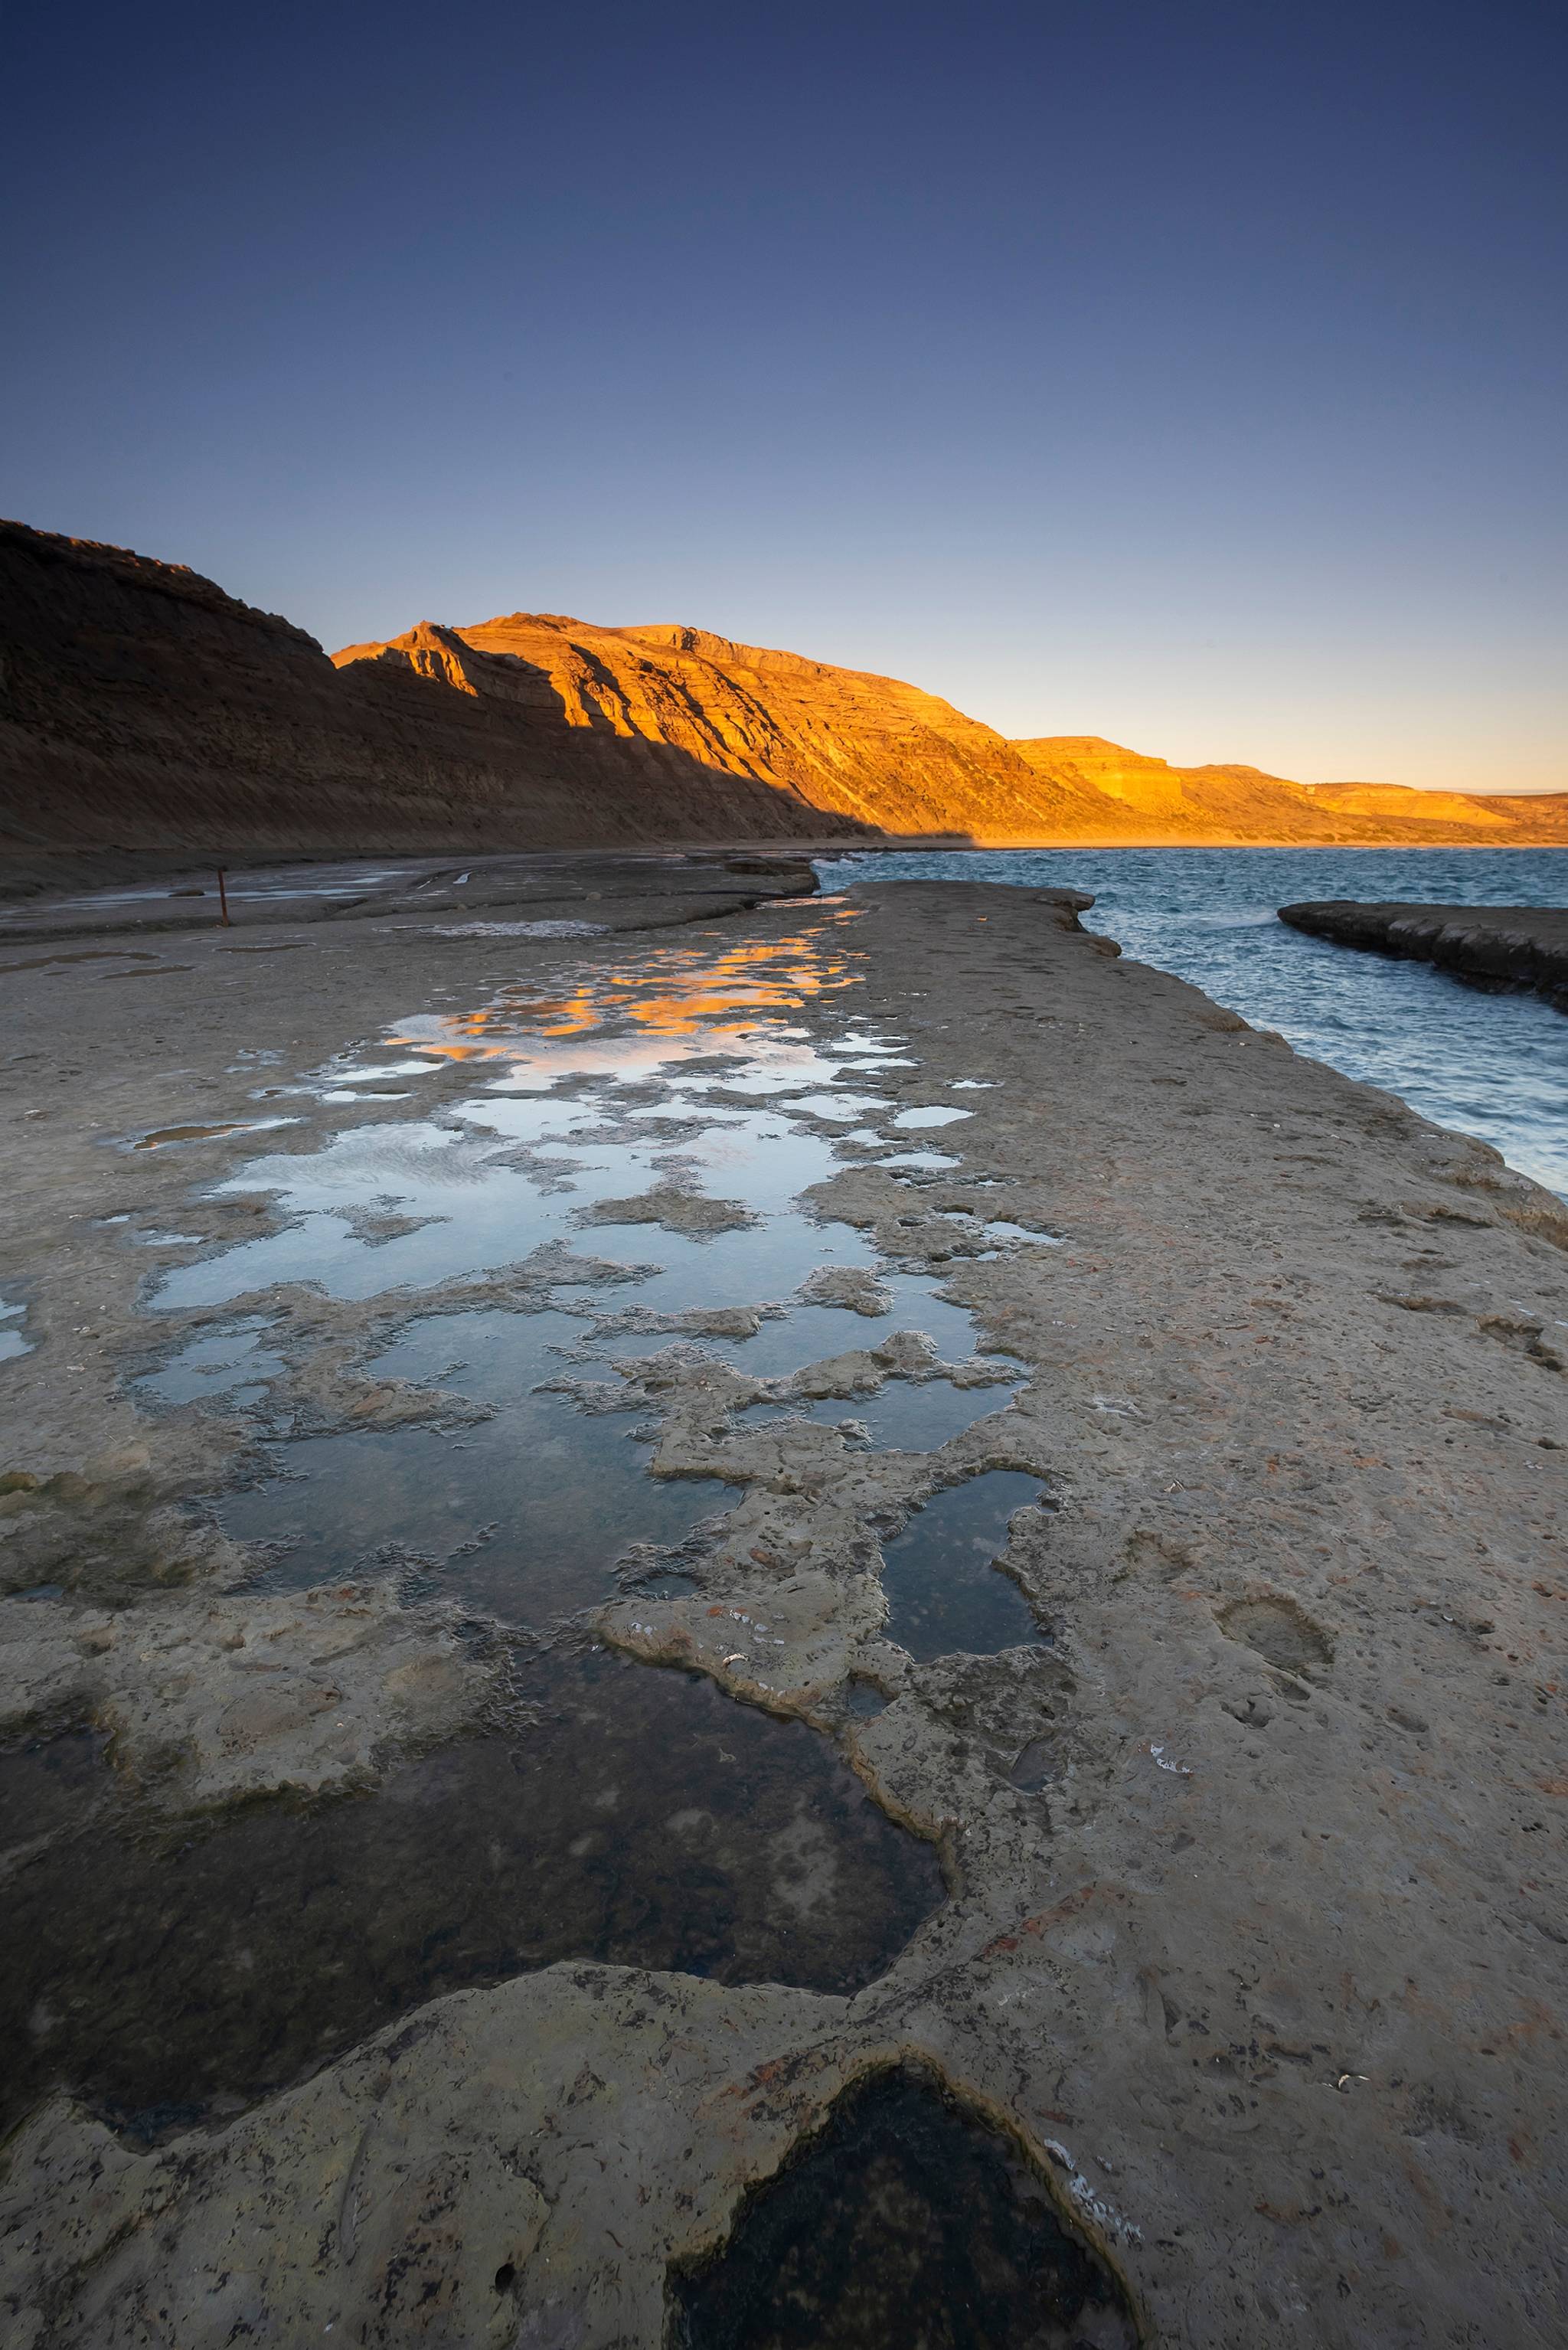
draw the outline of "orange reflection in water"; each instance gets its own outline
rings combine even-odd
[[[566,992],[520,983],[469,1013],[418,1018],[390,1035],[388,1042],[456,1061],[528,1056],[539,1042],[588,1035],[613,1024],[651,1040],[704,1036],[706,1049],[722,1048],[721,1039],[742,1040],[774,1024],[753,1015],[794,1008],[828,993],[861,983],[861,974],[825,927],[817,932],[729,945],[718,952],[697,946],[664,947],[605,963]],[[858,908],[836,912],[835,924],[859,919]]]

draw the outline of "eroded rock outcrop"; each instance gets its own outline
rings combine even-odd
[[[1302,902],[1280,909],[1280,919],[1295,929],[1336,943],[1428,962],[1480,986],[1537,993],[1561,1011],[1568,1012],[1568,911],[1560,909],[1429,905],[1339,900]]]

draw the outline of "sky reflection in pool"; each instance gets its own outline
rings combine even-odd
[[[1019,1508],[1039,1500],[1039,1480],[1017,1472],[992,1471],[939,1492],[914,1516],[907,1529],[884,1545],[884,1586],[890,1603],[886,1636],[919,1661],[951,1653],[984,1654],[1043,1641],[1039,1627],[1019,1586],[993,1563],[1007,1543],[1009,1520]]]
[[[306,1436],[275,1444],[276,1476],[217,1503],[223,1526],[239,1540],[282,1544],[264,1570],[268,1584],[296,1588],[382,1564],[409,1565],[469,1607],[534,1626],[607,1596],[616,1563],[636,1541],[670,1547],[736,1497],[721,1481],[656,1481],[628,1414],[589,1412],[542,1387],[586,1348],[601,1362],[659,1352],[681,1334],[637,1328],[637,1317],[774,1305],[753,1336],[685,1339],[760,1378],[778,1378],[911,1329],[928,1335],[943,1362],[968,1361],[977,1342],[970,1312],[936,1294],[940,1274],[887,1266],[858,1229],[817,1222],[798,1200],[841,1164],[836,1138],[818,1122],[886,1107],[880,1097],[837,1089],[840,1071],[909,1065],[896,1040],[853,1029],[836,1045],[805,1039],[788,1014],[857,982],[851,960],[833,936],[620,956],[564,988],[510,988],[480,1011],[404,1023],[392,1046],[477,1064],[484,1087],[431,1117],[348,1128],[313,1153],[276,1152],[238,1169],[213,1196],[271,1192],[286,1227],[172,1270],[154,1300],[163,1310],[217,1305],[299,1280],[345,1300],[404,1296],[524,1263],[547,1243],[565,1253],[541,1262],[560,1304],[538,1314],[484,1308],[422,1315],[363,1368],[483,1404],[493,1415],[472,1426],[429,1424]],[[877,1445],[927,1451],[1008,1402],[1011,1390],[895,1380],[877,1397],[813,1409],[814,1419],[860,1418]],[[276,1358],[257,1359],[257,1319],[197,1339],[148,1381],[164,1403],[222,1391],[246,1400]],[[878,1270],[890,1305],[874,1317],[798,1299],[805,1278],[822,1266]],[[676,1191],[742,1206],[749,1221],[709,1232],[683,1228]],[[896,1114],[895,1124],[946,1123],[970,1114],[935,1106]],[[343,1055],[358,1078],[402,1073],[401,1061]],[[897,1163],[934,1170],[958,1163],[940,1152],[906,1151]],[[592,1264],[626,1269],[625,1281],[596,1279]],[[635,1217],[649,1192],[664,1223]]]
[[[766,1418],[799,1417],[829,1427],[848,1420],[864,1426],[870,1444],[880,1450],[934,1451],[982,1418],[1006,1409],[1012,1401],[1012,1388],[1002,1383],[977,1388],[959,1388],[942,1378],[919,1381],[893,1378],[875,1396],[823,1399],[804,1407],[791,1403],[754,1406],[741,1415],[736,1424],[742,1430]]]

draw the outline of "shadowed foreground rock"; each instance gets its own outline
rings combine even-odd
[[[1534,992],[1560,1011],[1568,1012],[1568,910],[1543,908],[1481,907],[1334,900],[1300,902],[1279,909],[1279,918],[1293,928],[1333,942],[1406,959],[1427,960],[1442,971],[1485,988]]]
[[[432,2350],[659,2350],[680,2324],[695,2345],[830,2343],[1184,2350],[1511,2350],[1560,2344],[1568,2017],[1564,1879],[1568,1209],[1501,1161],[1077,930],[1071,905],[1023,889],[908,884],[606,936],[427,920],[275,920],[139,940],[134,985],[95,947],[12,959],[0,1245],[0,1630],[12,1641],[0,1964],[14,1989],[18,2120],[0,2160],[0,2333],[8,2350],[230,2350],[236,2342]],[[483,1599],[510,1525],[386,1555],[271,1594],[223,1517],[296,1441],[436,1442],[458,1497],[482,1476],[483,1330],[550,1298],[613,1334],[500,1428],[548,1475],[546,1406],[646,1450],[650,1489],[719,1479],[711,1530],[672,1572],[619,1577],[562,1633]],[[535,1249],[514,1187],[535,1118],[586,1115],[573,1159],[652,1127],[671,1180],[623,1232],[593,1220]],[[995,1531],[953,1557],[1005,1580],[1035,1633],[910,1632],[898,1581],[926,1505],[1002,1477]],[[240,1326],[274,1354],[272,1418],[244,1390],[152,1411],[140,1375]],[[323,1286],[293,1204],[364,1149],[389,1230],[333,1243],[365,1280]],[[797,1204],[701,1235],[679,1206],[703,1069],[714,1088],[711,1200]],[[942,1394],[989,1408],[926,1451],[854,1436],[854,1420]],[[713,1066],[714,1020],[754,1054],[768,1018],[794,1060],[764,1067],[772,1138],[746,1159],[739,1055]],[[804,1244],[733,1296],[703,1270],[784,1230]],[[639,1324],[619,1317],[633,1261],[686,1268]],[[833,1068],[866,1128],[813,1142]],[[639,1056],[591,1091],[582,1052],[618,1043]],[[909,2327],[899,2247],[919,2260],[927,2305]],[[618,1162],[597,1186],[624,1212],[643,1196]],[[409,1325],[454,1316],[415,1361]]]

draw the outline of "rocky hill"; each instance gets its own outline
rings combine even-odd
[[[904,835],[952,834],[987,839],[1085,837],[1102,818],[1103,800],[1091,785],[1036,775],[1003,736],[914,686],[676,626],[607,628],[556,615],[515,614],[455,629],[421,625],[387,643],[348,647],[333,657],[348,677],[362,672],[424,675],[480,701],[553,709],[557,724],[587,737],[607,756],[618,743],[623,759],[645,759],[673,749],[705,769],[782,788],[810,810]]]
[[[1568,843],[1568,795],[1511,795],[1428,792],[1362,783],[1303,785],[1244,764],[1212,764],[1183,768],[1096,737],[1043,737],[1017,742],[1012,746],[1038,776],[1070,787],[1095,790],[1117,807],[1118,838],[1151,844],[1541,845]]]
[[[680,746],[574,725],[542,674],[469,652],[449,631],[420,631],[417,659],[332,664],[316,640],[286,621],[238,602],[199,574],[116,549],[0,523],[0,860],[15,878],[103,853],[318,853],[856,837],[854,821],[811,806],[786,784],[705,761]],[[464,664],[484,681],[453,691]]]
[[[518,613],[457,628],[423,622],[403,635],[327,655],[289,621],[244,605],[196,573],[118,549],[0,523],[0,888],[119,856],[264,855],[937,837],[994,843],[1568,841],[1568,796],[1501,799],[1363,785],[1300,785],[1242,765],[1180,769],[1090,736],[1012,742],[916,686],[678,626],[601,627],[555,615]]]
[[[1478,795],[1417,790],[1395,785],[1350,782],[1308,785],[1313,803],[1356,827],[1387,822],[1407,830],[1411,827],[1438,827],[1444,839],[1472,838],[1501,846],[1568,839],[1561,820],[1568,812],[1568,801],[1561,795]],[[1542,825],[1554,823],[1559,828],[1543,834]]]

